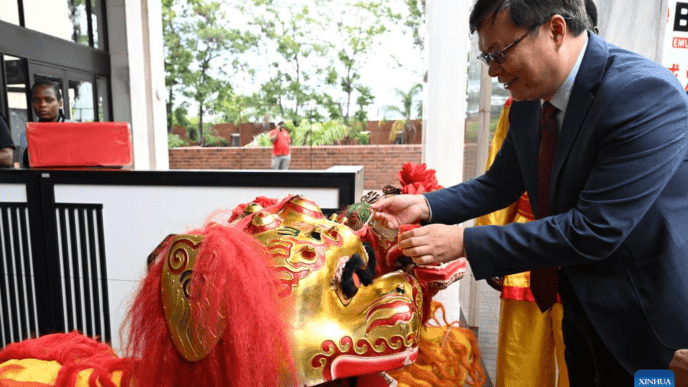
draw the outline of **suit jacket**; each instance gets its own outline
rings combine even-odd
[[[557,142],[550,194],[550,216],[530,223],[466,228],[464,238],[466,255],[477,279],[520,272],[536,268],[560,266],[569,279],[589,318],[612,352],[631,373],[639,369],[667,369],[674,350],[688,346],[688,97],[676,77],[659,64],[608,43],[592,34],[574,85]],[[540,135],[540,101],[514,102],[511,109],[509,133],[493,164],[482,177],[426,195],[432,212],[432,223],[455,224],[512,204],[526,190],[535,208],[537,203],[537,164]]]

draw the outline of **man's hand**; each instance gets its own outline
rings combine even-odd
[[[448,262],[465,256],[464,243],[464,229],[462,226],[454,225],[433,224],[408,231],[399,236],[399,247],[404,255],[412,258],[414,263],[423,265]]]
[[[374,203],[371,207],[375,212],[373,216],[382,225],[388,228],[398,230],[401,224],[410,224],[420,220],[429,220],[430,212],[426,200],[422,195],[411,195],[403,194],[382,199]]]
[[[273,130],[269,132],[269,137],[272,143],[275,143],[278,137],[278,131],[274,129]]]
[[[680,349],[675,352],[672,360],[669,365],[670,370],[674,372],[675,378],[675,387],[688,387],[688,349]]]

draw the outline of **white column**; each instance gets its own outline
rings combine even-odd
[[[436,170],[439,183],[445,187],[462,182],[463,168],[465,121],[467,104],[466,100],[467,72],[469,45],[469,32],[468,19],[470,2],[466,0],[434,0],[427,2],[428,58],[428,79],[426,104],[424,110],[423,149],[423,160],[429,167]],[[460,313],[459,288],[465,279],[440,292],[436,299],[445,305],[450,320],[459,320]]]
[[[427,3],[428,49],[428,64],[427,107],[424,111],[425,125],[423,132],[423,159],[429,167],[435,169],[440,184],[447,186],[461,182],[463,174],[463,154],[466,107],[466,93],[468,54],[470,41],[468,24],[469,4],[468,0],[435,0]]]
[[[659,60],[658,52],[661,51],[663,26],[668,17],[667,12],[669,1],[665,0],[594,0],[598,10],[598,26],[601,36],[608,41],[618,46],[641,54],[653,60]]]
[[[167,141],[167,127],[166,94],[164,64],[164,44],[162,26],[161,0],[144,0],[142,4],[143,28],[145,40],[144,47],[146,58],[145,62],[147,117],[148,150],[150,157],[150,168],[157,170],[169,170],[169,157]]]
[[[107,0],[108,32],[111,57],[111,77],[113,112],[114,120],[130,122],[132,129],[134,160],[134,169],[165,170],[169,168],[167,145],[165,96],[161,10],[160,0]]]

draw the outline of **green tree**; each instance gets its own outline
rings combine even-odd
[[[198,127],[202,147],[204,143],[203,128],[205,114],[209,111],[213,111],[218,102],[230,97],[233,93],[229,73],[242,66],[238,55],[245,52],[256,43],[256,38],[252,33],[226,27],[232,22],[226,15],[222,7],[222,3],[212,1],[194,0],[193,15],[190,19],[191,28],[186,47],[194,47],[193,69],[181,76],[186,87],[183,94],[197,103],[199,120]]]
[[[259,30],[262,38],[260,42],[261,54],[268,59],[266,69],[269,79],[261,85],[261,95],[265,106],[276,106],[279,116],[297,121],[303,118],[312,118],[319,114],[312,106],[321,99],[315,88],[324,80],[324,60],[330,48],[329,43],[322,41],[322,17],[315,10],[323,11],[324,7],[319,7],[321,0],[313,1],[314,6],[278,3],[279,7],[271,1],[254,0],[251,25]]]
[[[340,89],[344,94],[343,102],[339,106],[340,114],[346,124],[351,114],[352,100],[355,90],[363,98],[355,98],[360,112],[374,100],[369,88],[360,83],[360,72],[373,49],[387,32],[386,22],[397,22],[401,16],[393,12],[389,6],[389,0],[379,0],[375,2],[356,1],[346,4],[347,10],[336,22],[338,38],[335,44],[337,48],[337,62],[338,72],[336,76]]]
[[[395,93],[401,100],[401,105],[388,105],[384,107],[384,117],[385,121],[388,113],[394,113],[403,117],[403,119],[395,121],[392,125],[392,129],[390,132],[390,142],[395,141],[403,144],[408,142],[415,133],[415,126],[413,122],[413,109],[415,97],[421,92],[423,88],[422,84],[415,84],[406,92],[399,89],[395,89]],[[417,118],[422,118],[422,104],[418,104],[416,115]]]
[[[362,86],[358,86],[356,90],[358,91],[358,96],[356,100],[358,109],[353,116],[355,120],[361,122],[365,122],[368,120],[367,113],[365,108],[373,102],[375,98],[370,87]]]
[[[421,54],[424,52],[425,44],[425,32],[426,0],[404,0],[405,3],[409,12],[405,19],[404,24],[412,33],[413,47],[418,48]]]
[[[177,95],[182,91],[179,90],[182,83],[182,76],[186,73],[193,58],[191,50],[186,46],[183,35],[188,33],[186,25],[181,22],[190,10],[187,2],[179,0],[162,0],[162,17],[164,48],[165,60],[164,58],[165,80],[165,84],[167,89],[168,95],[166,106],[167,110],[168,134],[176,122],[174,122],[175,113],[174,108]],[[184,117],[186,117],[186,109],[184,109]]]
[[[165,64],[168,93],[168,128],[188,113],[176,110],[181,105],[190,102],[185,109],[198,110],[198,116],[187,121],[197,123],[198,138],[204,139],[203,131],[207,121],[218,120],[231,121],[238,125],[251,120],[266,128],[269,123],[279,119],[290,120],[298,124],[326,120],[340,120],[349,127],[350,121],[367,121],[366,109],[376,99],[371,87],[361,80],[361,71],[387,33],[391,23],[398,23],[402,18],[390,10],[391,0],[376,0],[369,2],[358,0],[314,0],[307,2],[279,2],[272,0],[253,0],[242,2],[229,2],[222,0],[162,0],[166,59]],[[255,91],[245,95],[238,95],[235,89],[239,78],[257,85]],[[344,14],[332,10],[345,9]]]
[[[191,129],[192,125],[188,118],[188,113],[187,104],[182,104],[176,107],[173,111],[171,115],[168,115],[168,119],[171,119],[171,125],[174,127],[181,127],[186,128],[187,132]]]
[[[89,45],[88,31],[82,31],[82,21],[83,17],[82,15],[86,13],[86,7],[85,0],[68,0],[69,12],[69,18],[72,25],[72,32],[71,41],[85,45]]]
[[[268,131],[271,117],[276,117],[279,113],[279,108],[274,105],[265,104],[265,99],[261,93],[255,93],[251,95],[241,95],[233,94],[227,98],[220,100],[216,105],[217,112],[220,114],[224,122],[232,122],[238,127],[245,122],[259,123],[262,132]],[[262,121],[266,121],[264,126]]]

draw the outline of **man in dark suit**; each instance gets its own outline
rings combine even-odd
[[[445,262],[466,256],[478,280],[532,269],[531,286],[541,309],[546,311],[559,289],[564,307],[563,329],[571,386],[633,385],[633,374],[640,369],[668,369],[674,351],[688,346],[688,213],[688,99],[678,80],[659,64],[608,43],[585,30],[584,0],[477,0],[470,17],[471,29],[478,32],[481,57],[489,66],[490,75],[498,78],[516,101],[511,108],[509,133],[491,168],[480,178],[425,195],[401,195],[375,203],[375,221],[390,227],[419,220],[432,224],[400,234],[400,248],[418,264]],[[538,218],[530,223],[465,228],[454,225],[501,208],[515,201],[526,190]]]

